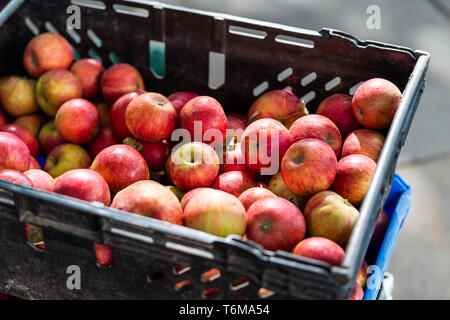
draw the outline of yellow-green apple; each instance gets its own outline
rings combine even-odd
[[[70,170],[77,169],[87,168],[91,163],[91,159],[86,151],[81,146],[74,144],[70,144],[66,143],[57,146],[49,153],[47,157],[45,162],[44,171],[48,172],[53,178],[55,178]]]
[[[66,172],[55,179],[54,192],[60,194],[90,202],[96,201],[102,203],[106,206],[110,206],[111,197],[108,185],[102,176],[98,173],[90,169],[74,169]]]
[[[0,131],[5,132],[7,132],[15,135],[23,141],[27,146],[29,150],[31,156],[36,157],[39,155],[39,145],[36,139],[29,131],[22,127],[18,125],[12,124],[6,124],[0,128]]]
[[[32,115],[28,115],[22,116],[13,121],[13,125],[14,124],[18,125],[26,129],[36,138],[38,137],[38,134],[41,128],[44,124],[46,121],[45,117],[39,114],[30,114]]]
[[[336,177],[331,189],[349,201],[355,206],[359,206],[362,202],[366,194],[377,165],[372,159],[363,155],[355,154],[342,158],[338,163]]]
[[[260,119],[250,124],[244,132],[241,142],[241,149],[245,157],[245,162],[249,168],[263,175],[273,175],[279,171],[281,160],[291,144],[291,139],[288,130],[278,121],[271,119]]]
[[[103,101],[99,102],[94,103],[95,107],[96,107],[99,114],[100,120],[100,127],[106,127],[110,125],[110,119],[109,117],[110,109],[107,103]]]
[[[320,115],[324,116],[333,121],[339,130],[342,138],[344,138],[351,132],[360,128],[361,126],[354,116],[352,109],[352,97],[346,94],[335,94],[322,101],[317,109],[316,113]]]
[[[0,170],[5,169],[12,169],[20,171],[24,171],[28,170],[30,162],[30,152],[26,144],[20,138],[13,134],[6,132],[0,132]]]
[[[309,196],[321,191],[326,190],[330,188],[335,178],[337,170],[337,161],[335,153],[328,144],[320,140],[314,139],[304,139],[293,144],[286,153],[282,161],[281,168],[282,177],[284,182],[289,189],[296,194],[303,196]]]
[[[338,244],[333,241],[326,238],[320,237],[311,237],[303,240],[297,244],[293,251],[293,254],[318,260],[325,262],[333,266],[341,266],[345,256],[345,251]]]
[[[355,283],[355,285],[350,296],[349,300],[362,300],[364,296],[364,291],[361,286],[357,283]]]
[[[188,227],[222,237],[234,234],[242,236],[245,232],[246,228],[246,211],[239,199],[232,195],[222,191],[207,188],[195,193],[191,199],[187,203],[185,207],[183,216],[184,220],[184,224]]]
[[[149,181],[140,181],[133,184],[118,193],[114,198],[111,207],[117,209],[168,222],[173,224],[182,225],[183,214],[180,203],[176,196],[169,190],[157,182],[148,180]]]
[[[0,88],[0,105],[2,105],[4,111],[13,117],[17,117],[37,112],[39,109],[36,99],[35,93],[36,81],[34,80],[16,76],[10,76],[3,79]]]
[[[177,198],[180,202],[181,201],[185,194],[185,191],[182,190],[174,186],[166,186],[166,188],[172,192]]]
[[[167,98],[158,93],[149,92],[140,95],[132,99],[126,108],[125,117],[127,127],[134,137],[147,142],[156,142],[170,137],[173,131],[176,127],[177,116],[176,111]]]
[[[44,33],[34,37],[27,45],[23,57],[23,63],[27,72],[33,77],[37,78],[46,71],[53,69],[68,69],[74,60],[74,54],[70,45],[64,37],[54,33]]]
[[[262,245],[265,249],[274,251],[278,250],[291,251],[295,245],[305,238],[306,227],[305,220],[300,210],[291,202],[283,198],[277,197],[266,197],[254,202],[247,211],[247,230],[246,234],[248,238]]]
[[[0,170],[0,180],[2,180],[19,184],[25,184],[34,187],[33,183],[32,182],[26,175],[21,172],[17,170],[11,169],[2,169],[4,170]]]
[[[42,169],[39,162],[34,158],[35,157],[30,156],[30,161],[29,170],[34,169],[40,169],[38,170]]]
[[[58,110],[62,104],[69,100],[82,97],[82,87],[77,77],[69,71],[61,69],[55,69],[46,72],[38,79],[36,86],[36,99],[41,109],[49,116],[55,116]]]
[[[239,199],[244,206],[247,211],[251,205],[255,202],[261,199],[268,197],[277,197],[276,195],[269,190],[265,188],[259,187],[253,187],[249,189],[248,189],[241,193],[239,197]]]
[[[382,150],[384,145],[385,139],[384,135],[376,131],[369,129],[360,129],[352,132],[347,136],[344,142],[342,149],[342,158],[352,154],[361,154],[366,156],[377,162]]]
[[[194,98],[198,96],[197,94],[192,92],[186,91],[180,91],[174,93],[169,96],[168,95],[168,99],[171,103],[175,109],[177,113],[178,118],[179,117],[181,110],[185,105],[187,102]]]
[[[356,283],[357,283],[363,288],[365,287],[368,276],[367,270],[368,266],[368,265],[367,261],[364,260],[361,266],[356,279]]]
[[[53,192],[55,183],[54,179],[46,172],[42,170],[38,169],[30,169],[32,170],[25,171],[24,174],[25,175],[32,181],[33,185],[36,189],[45,190],[43,191]]]
[[[55,127],[60,136],[65,140],[72,143],[83,144],[92,140],[98,132],[100,123],[100,118],[96,107],[92,103],[87,100],[77,98],[79,99],[72,99],[64,103],[57,112],[55,119]]]
[[[50,120],[50,121],[43,125],[39,132],[38,137],[39,142],[41,151],[44,155],[48,155],[55,147],[64,143],[64,139],[60,136],[56,129],[54,120]]]
[[[141,94],[146,93],[143,91],[138,91],[134,92],[131,92],[124,95],[119,98],[115,102],[112,106],[109,113],[110,121],[111,126],[116,134],[118,136],[122,139],[133,136],[132,135],[128,128],[126,124],[125,113],[126,115],[126,109],[129,103],[136,97]]]
[[[376,224],[370,243],[371,248],[372,247],[379,246],[383,243],[384,237],[389,226],[390,221],[389,217],[386,212],[382,210],[379,215]]]
[[[170,145],[167,141],[155,142],[150,142],[140,141],[131,137],[123,139],[123,143],[131,146],[141,153],[148,165],[150,170],[156,171],[160,171],[164,169],[165,165],[170,154]]]
[[[181,200],[181,205],[183,210],[184,210],[187,204],[191,199],[194,195],[201,191],[202,190],[207,189],[209,188],[195,188],[185,193]]]
[[[188,190],[196,188],[209,186],[215,179],[219,170],[219,159],[217,154],[211,146],[200,142],[190,142],[181,146],[172,152],[166,163],[166,172],[173,184],[183,190]]]
[[[268,184],[267,188],[271,191],[276,195],[290,201],[302,210],[306,204],[308,197],[304,196],[297,195],[290,190],[286,185],[283,180],[281,172],[279,172],[273,176],[272,176]]]
[[[316,194],[308,200],[304,211],[307,224],[307,228],[309,236],[314,237],[323,237],[333,241],[343,247],[345,246],[353,228],[359,216],[359,211],[348,201],[335,192],[329,191],[323,191]]]
[[[242,152],[240,142],[234,143],[230,143],[226,147],[222,154],[223,160],[220,166],[219,173],[223,173],[231,171],[241,171],[245,173],[253,179],[257,173],[249,168],[245,163],[245,158]]]
[[[98,172],[107,182],[111,192],[116,193],[136,182],[142,180],[148,180],[150,177],[150,172],[145,160],[139,152],[128,145],[120,144],[108,147],[100,152],[96,157],[91,165],[91,169]]]
[[[113,103],[119,98],[125,94],[131,92],[138,90],[145,90],[145,85],[141,75],[137,69],[130,65],[125,63],[120,63],[114,65],[110,67],[102,74],[101,81],[101,91],[105,100],[109,103]]]
[[[342,145],[342,141],[341,136],[339,130],[333,122],[329,119],[323,116],[315,114],[310,114],[312,115],[307,115],[300,118],[293,123],[289,131],[291,137],[292,143],[309,138],[321,140],[327,143],[333,150],[337,158],[340,156]]]
[[[222,174],[217,177],[212,184],[210,188],[216,189],[232,194],[238,198],[242,193],[248,189],[252,188],[257,187],[257,183],[250,177],[245,173],[241,171],[230,171]]]
[[[78,78],[81,84],[84,98],[89,99],[94,97],[98,95],[99,91],[99,85],[101,76],[104,71],[103,65],[98,61],[94,59],[90,58],[85,58],[77,61],[71,66],[70,71],[75,74]]]
[[[402,97],[402,93],[395,84],[385,79],[376,78],[368,80],[359,86],[354,95],[352,102],[352,109],[355,117],[361,125],[367,128],[380,130],[389,128],[397,110],[399,104]]]
[[[87,145],[87,149],[92,159],[94,159],[100,152],[106,148],[114,145],[121,144],[120,138],[116,136],[112,129],[109,127],[103,127],[94,139]]]

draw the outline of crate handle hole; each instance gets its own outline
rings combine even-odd
[[[108,56],[112,64],[116,64],[120,63],[120,60],[114,52],[110,52]]]
[[[305,105],[306,104],[310,102],[315,99],[316,95],[315,91],[311,91],[309,92],[300,98],[300,99],[304,101]]]
[[[266,299],[274,295],[275,293],[275,292],[264,288],[260,288],[258,291],[258,296],[262,299]]]
[[[279,43],[287,44],[311,49],[314,48],[314,43],[312,40],[308,40],[301,38],[284,35],[278,35],[275,37],[275,41]]]
[[[265,39],[267,36],[267,32],[260,30],[250,28],[242,27],[234,25],[230,25],[228,29],[229,33],[231,34],[260,39]]]
[[[284,81],[286,79],[292,75],[293,73],[293,69],[290,67],[288,67],[277,75],[277,80],[280,82]]]
[[[187,290],[192,288],[192,282],[189,280],[183,280],[174,284],[174,290],[178,292]]]
[[[209,51],[209,66],[208,85],[210,89],[216,90],[222,86],[225,82],[226,72],[226,59],[225,54],[217,52]]]
[[[118,4],[113,4],[113,8],[115,12],[122,14],[125,14],[144,18],[148,18],[149,16],[149,10],[143,8],[139,8],[131,6]]]
[[[59,34],[58,30],[54,27],[52,23],[47,21],[44,26],[45,26],[46,30],[51,33]]]
[[[356,91],[359,87],[359,86],[365,82],[361,81],[360,81],[349,89],[349,93],[352,97]]]
[[[342,82],[340,77],[336,77],[334,78],[325,84],[325,90],[328,91],[329,91],[335,88],[341,84],[341,82]]]
[[[39,33],[39,29],[35,23],[29,18],[27,18],[29,17],[25,18],[25,23],[26,27],[30,30],[33,35],[37,36]]]
[[[264,92],[269,88],[269,84],[266,80],[258,85],[253,89],[253,95],[256,97],[260,95]]]
[[[220,292],[219,288],[209,288],[211,289],[204,290],[202,293],[202,297],[209,300],[216,299],[218,297]]]
[[[66,31],[68,35],[72,38],[74,42],[78,44],[81,43],[81,38],[77,32],[76,33],[75,29],[69,28],[67,28]]]
[[[102,46],[102,41],[92,29],[88,29],[87,34],[88,36],[95,45],[99,48],[103,47]]]
[[[301,84],[302,86],[306,86],[311,83],[317,79],[317,74],[314,72],[312,72],[306,76],[303,79],[302,77]]]
[[[249,286],[250,282],[247,277],[242,276],[232,280],[230,284],[230,288],[232,291],[236,291],[244,288],[248,286]]]
[[[187,266],[178,265],[174,265],[172,269],[172,270],[175,275],[181,275],[185,273],[186,273],[191,270],[191,267]]]
[[[147,275],[147,282],[149,283],[153,283],[158,280],[159,280],[164,277],[164,274],[161,272],[157,272],[153,273],[149,275]]]
[[[221,272],[220,270],[216,268],[213,268],[205,272],[201,275],[201,281],[204,282],[211,282],[221,277]]]
[[[102,10],[104,10],[106,9],[106,5],[101,1],[93,0],[71,0],[71,2],[72,4],[84,7]]]
[[[88,51],[88,55],[92,58],[96,60],[101,63],[102,63],[102,59],[97,53],[94,49],[90,48]]]

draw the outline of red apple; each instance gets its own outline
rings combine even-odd
[[[318,108],[316,112],[318,114],[326,117],[333,121],[339,130],[342,138],[344,138],[351,132],[360,128],[361,126],[354,116],[352,109],[352,97],[348,95],[344,94],[335,94],[322,101]]]
[[[338,244],[331,240],[321,237],[311,237],[301,241],[298,245],[294,248],[293,253],[297,255],[307,257],[313,259],[319,260],[327,263],[333,266],[341,266],[345,256],[345,251]]]
[[[335,178],[337,170],[337,161],[335,153],[328,144],[320,140],[314,139],[305,139],[295,143],[289,148],[284,157],[281,166],[281,171],[283,180],[288,188],[296,194],[304,196],[309,196],[321,191],[326,190],[331,186]]]
[[[139,151],[146,161],[150,169],[154,171],[160,171],[164,169],[165,165],[170,154],[170,145],[166,141],[158,142],[149,142],[139,141],[133,138],[129,137],[123,140],[124,144],[130,145],[138,151]]]
[[[239,197],[239,199],[244,206],[247,211],[251,205],[257,201],[264,198],[269,197],[276,197],[276,195],[269,190],[265,188],[259,187],[253,187],[249,189],[248,189],[241,193]]]
[[[42,169],[39,162],[34,158],[35,157],[30,156],[30,160],[29,169],[27,170],[34,169],[40,169],[38,170]]]
[[[116,193],[134,183],[141,180],[148,180],[150,176],[149,170],[145,160],[140,153],[130,146],[121,144],[122,145],[113,145],[101,151],[96,157],[91,165],[91,169],[98,172],[107,182],[111,192]]]
[[[352,107],[354,115],[358,122],[364,126],[371,129],[388,129],[394,117],[401,99],[402,95],[401,91],[391,82],[385,79],[375,78],[365,82],[359,86],[354,95],[352,102]]]
[[[209,188],[195,188],[185,193],[181,200],[181,204],[183,211],[185,208],[185,207],[190,200],[191,200],[193,196],[202,190],[207,189]]]
[[[100,131],[96,137],[88,144],[87,149],[92,159],[94,159],[98,154],[99,153],[106,148],[114,145],[121,144],[121,140],[118,138],[110,127],[105,127],[100,130]]]
[[[33,185],[36,189],[45,190],[43,191],[53,192],[54,190],[54,186],[55,182],[53,178],[46,172],[42,170],[36,169],[30,169],[32,170],[25,171],[24,174],[25,175],[30,179]]]
[[[186,103],[190,101],[192,99],[199,96],[195,93],[186,91],[182,91],[171,94],[168,98],[168,99],[171,103],[175,109],[177,113],[177,116],[179,116],[182,108],[184,107]]]
[[[18,125],[26,129],[36,138],[38,137],[38,134],[41,128],[46,121],[46,120],[43,115],[37,114],[33,114],[29,115],[21,116],[12,123]]]
[[[217,177],[211,186],[211,188],[216,189],[232,194],[237,197],[238,197],[246,190],[257,186],[256,182],[246,174],[240,171],[231,171],[222,174]]]
[[[37,157],[39,154],[39,145],[36,139],[29,131],[22,127],[14,124],[8,124],[1,127],[0,131],[5,132],[7,132],[15,135],[23,141],[27,146],[30,152],[30,156]]]
[[[98,243],[95,243],[95,251],[98,264],[101,266],[107,267],[112,265],[114,261],[113,248],[109,246]]]
[[[128,128],[126,124],[125,116],[127,107],[130,102],[136,97],[145,91],[140,91],[138,92],[131,92],[124,95],[119,98],[112,106],[110,110],[110,124],[114,131],[122,139],[133,136],[132,135]]]
[[[338,163],[336,177],[331,189],[336,192],[356,206],[359,206],[363,200],[366,194],[377,165],[372,159],[363,155],[355,154],[341,159]]]
[[[300,118],[294,122],[289,131],[291,137],[292,143],[309,138],[321,140],[325,142],[332,148],[335,153],[336,157],[338,158],[341,152],[342,142],[341,136],[339,130],[333,122],[327,118],[321,115],[311,114],[312,115],[307,115]]]
[[[86,143],[92,140],[98,132],[100,121],[99,114],[95,106],[87,100],[83,99],[73,99],[64,103],[59,109],[55,118],[55,127],[60,136],[65,140],[69,142],[80,144]]]
[[[333,191],[324,191],[316,194],[308,200],[304,211],[307,224],[307,228],[309,236],[314,237],[323,237],[333,241],[343,247],[345,246],[353,228],[359,216],[358,210],[351,205],[352,204]]]
[[[356,279],[356,283],[357,283],[363,288],[365,287],[368,276],[367,272],[368,264],[365,260],[364,260],[361,266]]]
[[[364,296],[364,291],[358,283],[355,283],[355,285],[353,289],[350,297],[349,300],[362,300]]]
[[[250,178],[254,179],[257,173],[249,168],[245,163],[245,157],[242,153],[241,146],[240,142],[236,143],[230,143],[227,147],[223,154],[223,160],[220,166],[219,173],[223,173],[231,171],[240,171],[246,173]]]
[[[44,155],[48,155],[55,147],[64,143],[64,139],[63,139],[56,130],[54,119],[41,126],[43,127],[39,130],[38,138],[41,150]]]
[[[45,162],[44,170],[50,174],[54,178],[55,178],[70,170],[77,169],[87,168],[91,164],[91,160],[88,154],[81,146],[73,144],[62,144],[55,147],[48,155]]]
[[[0,170],[0,180],[2,180],[19,184],[25,184],[34,187],[34,186],[31,180],[25,175],[21,172],[17,170],[11,169],[2,169],[4,170]]]
[[[384,210],[382,210],[379,215],[376,224],[370,243],[370,246],[379,246],[381,245],[383,241],[390,222],[390,218],[389,217]]]
[[[45,72],[51,69],[67,69],[72,63],[74,59],[74,54],[70,45],[64,37],[54,33],[44,33],[34,37],[27,45],[23,57],[23,63],[26,70],[32,77],[37,78]]]
[[[265,249],[274,251],[278,250],[291,251],[294,246],[304,238],[306,230],[305,221],[301,211],[293,204],[288,200],[278,197],[267,197],[254,202],[247,211],[247,237],[263,246]]]
[[[246,214],[245,209],[239,199],[225,192],[208,188],[200,191],[195,194],[186,205],[183,216],[184,220],[184,224],[188,227],[222,237],[225,237],[231,234],[242,235],[245,233],[246,225]]]
[[[131,92],[138,90],[145,90],[145,85],[142,77],[137,69],[130,65],[125,63],[120,63],[112,66],[106,70],[103,74],[101,78],[101,91],[104,97],[107,102],[112,103],[125,94]]]
[[[13,117],[17,117],[34,113],[39,110],[36,100],[35,90],[36,82],[35,80],[24,78],[17,76],[10,76],[2,79],[2,83],[0,87],[0,103],[3,107],[4,111]]]
[[[101,76],[104,71],[104,68],[100,62],[94,59],[90,58],[85,58],[77,61],[71,66],[70,71],[75,74],[78,78],[81,84],[84,98],[89,99],[94,97],[98,95],[99,91],[99,84]]]
[[[376,162],[377,162],[383,148],[385,140],[385,137],[380,133],[376,131],[368,129],[360,129],[354,131],[348,135],[344,142],[342,150],[342,158],[352,154],[361,154],[367,156]]]
[[[5,169],[12,169],[20,171],[24,171],[28,170],[30,162],[30,153],[28,148],[26,144],[19,138],[15,135],[7,132],[0,132],[0,170]]]

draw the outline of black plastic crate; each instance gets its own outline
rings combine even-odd
[[[100,58],[106,67],[119,60],[135,65],[144,77],[148,89],[166,94],[181,90],[189,90],[217,98],[227,112],[246,113],[251,104],[262,91],[287,88],[306,100],[309,111],[314,112],[321,100],[334,93],[352,93],[360,82],[375,77],[383,77],[395,83],[403,92],[403,97],[390,129],[369,190],[360,210],[360,216],[346,248],[346,257],[341,267],[331,267],[327,264],[283,252],[270,252],[253,243],[234,236],[221,238],[191,229],[107,208],[103,206],[0,181],[0,238],[0,291],[23,298],[133,298],[140,299],[259,298],[260,288],[267,288],[275,293],[269,298],[320,299],[344,299],[348,297],[371,238],[377,217],[389,192],[396,164],[424,88],[425,76],[430,58],[428,53],[378,42],[362,41],[344,32],[328,29],[318,32],[221,14],[183,8],[142,0],[115,1],[61,0],[57,1],[13,0],[0,3],[0,71],[0,75],[25,73],[21,58],[26,45],[36,32],[59,32],[68,39],[79,54]],[[24,222],[40,226],[44,229],[46,251],[40,251],[26,242]],[[111,268],[96,267],[94,241],[114,247],[115,262]],[[66,31],[67,7],[77,5],[81,10],[81,30]],[[71,264],[81,268],[81,290],[69,290],[66,285],[69,275],[66,270]],[[222,276],[206,283],[200,279],[203,273],[212,268],[220,269]],[[175,284],[188,279],[191,283],[176,291]],[[190,266],[183,272],[177,271],[176,265]]]

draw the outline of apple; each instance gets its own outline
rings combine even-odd
[[[365,287],[368,276],[367,271],[368,267],[368,263],[364,260],[361,266],[356,279],[356,283],[357,283],[363,288]]]
[[[99,91],[99,85],[101,76],[104,71],[103,65],[98,61],[94,59],[90,58],[85,58],[77,61],[71,66],[70,71],[77,76],[81,84],[84,98],[89,99],[94,97],[98,95]]]
[[[166,188],[172,192],[177,198],[180,202],[186,193],[182,190],[174,186],[166,186]]]
[[[109,127],[103,127],[94,139],[87,145],[87,149],[92,159],[94,159],[101,151],[110,146],[121,144],[121,142],[120,138],[116,136],[112,129]]]
[[[4,111],[13,117],[17,117],[34,113],[40,110],[39,109],[36,99],[35,92],[36,80],[15,76],[10,76],[3,79],[0,88],[0,103],[3,107]]]
[[[192,99],[199,96],[197,94],[192,92],[186,91],[180,91],[174,93],[169,96],[168,95],[168,99],[171,103],[175,109],[177,113],[178,118],[179,117],[181,110],[185,105],[188,102]]]
[[[166,172],[173,183],[179,188],[183,190],[188,190],[201,187],[207,187],[213,182],[217,175],[219,170],[219,159],[217,154],[211,146],[200,142],[190,142],[181,146],[173,152],[167,161],[166,166]]]
[[[13,134],[6,132],[0,132],[0,170],[5,169],[12,169],[20,171],[24,171],[28,170],[30,163],[30,152],[26,144],[20,138]]]
[[[309,138],[321,140],[327,143],[333,150],[337,158],[338,158],[341,152],[342,144],[341,136],[338,128],[331,120],[323,116],[315,114],[307,115],[300,118],[294,122],[289,130],[290,138],[291,136],[292,143]]]
[[[26,129],[36,138],[38,137],[38,134],[41,128],[47,120],[42,115],[38,114],[30,114],[32,115],[28,115],[22,116],[13,121],[13,125],[14,124],[18,125]]]
[[[272,176],[268,184],[267,188],[271,191],[276,195],[290,201],[302,210],[306,204],[308,197],[304,196],[297,195],[290,190],[286,185],[283,180],[281,172],[279,172],[273,176]]]
[[[238,197],[246,190],[257,186],[256,182],[246,174],[240,171],[229,171],[231,172],[226,172],[218,176],[214,181],[211,186],[211,188],[216,189],[232,194],[237,197]]]
[[[325,262],[333,266],[341,266],[345,256],[345,251],[338,244],[331,240],[321,237],[311,237],[301,241],[294,249],[293,254],[318,260]]]
[[[351,132],[360,128],[361,126],[354,116],[352,108],[352,97],[346,94],[335,94],[322,101],[317,109],[316,114],[324,116],[331,120],[336,125],[340,132],[342,138],[344,138]]]
[[[160,171],[164,169],[167,160],[170,154],[170,145],[166,141],[158,142],[149,142],[139,141],[133,138],[129,137],[125,139],[124,138],[123,143],[131,146],[141,153],[148,165],[150,170],[156,171]]]
[[[292,203],[284,198],[276,197],[267,197],[259,200],[252,204],[247,211],[247,230],[246,234],[248,238],[262,245],[265,249],[274,251],[278,250],[291,251],[294,246],[304,238],[306,230],[305,220],[300,210]]]
[[[240,171],[246,173],[250,178],[254,179],[257,173],[249,168],[245,163],[245,157],[242,152],[240,142],[236,143],[229,143],[223,153],[223,160],[220,166],[219,173],[223,173],[231,171]]]
[[[44,170],[48,173],[54,178],[55,178],[70,170],[77,169],[87,168],[91,163],[91,159],[86,151],[81,146],[73,144],[65,144],[67,143],[56,146],[47,156],[45,163]]]
[[[133,148],[127,145],[120,144],[108,147],[100,152],[96,157],[91,165],[91,169],[98,172],[107,182],[111,192],[116,193],[134,183],[141,180],[148,180],[150,177],[150,173],[145,160],[140,153]]]
[[[209,188],[204,188],[200,187],[202,188],[196,188],[189,191],[185,193],[181,200],[181,204],[183,211],[185,208],[185,207],[190,200],[191,200],[193,196],[202,190],[207,189]]]
[[[183,213],[184,224],[188,227],[222,237],[226,237],[231,234],[234,234],[242,236],[245,232],[246,228],[246,211],[239,199],[232,195],[222,191],[207,188],[200,191],[195,194],[186,205]]]
[[[54,188],[54,192],[60,194],[86,201],[91,202],[95,201],[103,203],[106,207],[110,205],[111,197],[108,185],[100,174],[90,169],[75,169],[68,171],[56,178]]]
[[[62,105],[57,112],[55,119],[55,127],[60,136],[66,141],[78,144],[83,144],[92,140],[98,132],[100,121],[99,114],[96,107],[90,102],[84,99],[71,99]]]
[[[42,170],[38,169],[31,169],[29,170],[24,172],[24,175],[28,177],[31,181],[33,185],[36,189],[45,190],[43,191],[53,192],[55,183],[54,179],[46,172]]]
[[[55,147],[64,143],[64,139],[60,136],[56,129],[54,120],[50,120],[50,121],[43,125],[39,132],[38,137],[40,148],[44,155],[48,155]]]
[[[19,184],[25,184],[34,187],[34,186],[31,180],[25,175],[21,172],[17,170],[11,169],[3,169],[1,170],[0,171],[0,180],[2,180]]]
[[[349,300],[362,300],[364,296],[364,291],[358,283],[355,283],[355,285],[353,289],[350,297]]]
[[[12,124],[6,124],[0,128],[0,131],[5,132],[7,132],[15,135],[23,141],[27,146],[30,152],[30,156],[37,157],[39,154],[39,145],[36,139],[29,131],[22,127],[18,125]]]
[[[360,129],[352,132],[347,136],[344,142],[342,150],[342,158],[352,154],[361,154],[367,156],[376,162],[377,162],[382,150],[384,145],[385,139],[384,135],[376,131],[369,129]]]
[[[38,170],[42,169],[39,162],[33,157],[31,155],[30,158],[29,170],[32,169],[40,169]]]
[[[149,181],[139,181],[134,183],[118,193],[114,198],[111,207],[117,209],[168,222],[173,224],[182,225],[183,213],[180,203],[176,196],[169,190],[157,182],[148,180]]]
[[[100,125],[102,128],[105,127],[110,126],[110,119],[109,117],[110,111],[109,107],[107,103],[102,101],[103,102],[98,102],[94,103],[95,107],[96,107],[99,114],[100,120]]]
[[[320,140],[314,139],[304,139],[293,144],[286,153],[282,161],[281,168],[282,177],[284,182],[289,189],[296,194],[303,196],[309,196],[319,192],[330,188],[335,178],[337,170],[337,161],[335,153],[328,144]]]
[[[395,115],[402,96],[401,92],[396,85],[385,79],[376,78],[368,80],[359,86],[354,95],[352,102],[352,109],[355,117],[360,124],[367,128],[380,130],[389,128]]]
[[[331,189],[349,201],[355,206],[359,206],[363,200],[366,194],[377,165],[372,159],[363,155],[355,154],[342,158],[338,163],[336,177]]]
[[[271,119],[260,119],[250,124],[246,129],[243,134],[241,142],[241,149],[245,157],[245,162],[249,168],[263,175],[272,175],[279,171],[280,163],[291,144],[291,139],[288,130],[278,121]]]
[[[227,124],[226,141],[228,145],[231,142],[240,142],[242,137],[243,132],[244,132],[247,127],[248,120],[247,116],[239,114],[228,114],[227,116],[226,114],[227,120]]]
[[[2,126],[7,123],[7,119],[6,118],[2,112],[0,108],[0,126]]]
[[[248,189],[241,193],[239,197],[239,199],[244,206],[247,211],[251,205],[255,202],[261,199],[268,197],[277,197],[274,193],[267,189],[260,187],[253,187],[249,189]]]
[[[45,72],[38,80],[36,86],[36,99],[41,109],[49,116],[55,116],[60,106],[67,101],[73,99],[82,97],[82,87],[77,77],[69,71],[60,69],[56,69]]]
[[[162,95],[157,93],[149,92],[150,93],[145,93],[133,98],[126,108],[125,117],[127,127],[134,137],[144,141],[152,142],[156,142],[170,137],[173,131],[176,127],[177,116],[176,111],[167,98]]]
[[[323,237],[333,241],[343,247],[345,246],[353,228],[359,216],[358,210],[348,201],[335,192],[329,191],[323,191],[316,194],[308,200],[304,211],[307,224],[307,228],[309,236],[314,237]]]
[[[105,100],[109,103],[113,103],[119,98],[125,94],[131,92],[138,90],[145,90],[145,85],[141,75],[137,69],[130,65],[125,63],[120,63],[112,66],[107,69],[103,74],[101,78],[101,91]]]
[[[130,102],[136,97],[145,92],[140,91],[138,92],[131,92],[124,95],[119,98],[112,106],[110,110],[110,115],[109,113],[111,127],[112,127],[117,136],[123,139],[132,136],[132,135],[128,128],[126,124],[125,116],[127,107]]]
[[[384,237],[389,226],[390,220],[389,216],[387,214],[384,210],[382,210],[379,215],[376,224],[370,243],[371,248],[372,247],[381,245],[384,239]]]

